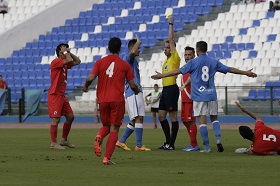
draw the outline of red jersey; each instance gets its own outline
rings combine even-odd
[[[97,61],[96,62],[92,70],[91,74],[98,76],[97,93],[97,95],[98,103],[113,102],[124,102],[124,96],[125,80],[129,81],[133,79],[134,75],[132,69],[129,64],[116,55],[109,55]]]
[[[5,81],[3,79],[0,83],[0,89],[7,89],[7,86]]]
[[[64,65],[64,63],[65,59],[63,59],[57,58],[52,61],[50,66],[51,80],[51,85],[48,93],[51,94],[64,95],[65,93],[67,82],[67,70],[72,68],[71,67],[74,65],[74,62],[68,63],[70,64]]]
[[[271,128],[265,125],[264,125],[263,121],[257,121],[255,125],[254,133],[253,148],[253,152],[260,155],[269,155],[271,151],[276,151],[280,149],[280,131],[278,130],[271,129]]]
[[[190,100],[191,88],[191,83],[185,87],[181,92],[181,98],[182,102],[192,102],[191,98]],[[183,75],[181,81],[181,85],[182,85],[187,81],[190,76],[190,73],[186,73],[188,74]]]

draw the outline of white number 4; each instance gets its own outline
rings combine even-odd
[[[112,62],[108,68],[107,67],[106,74],[110,77],[114,76],[113,75],[114,66],[115,62]]]
[[[266,134],[263,134],[263,140],[266,141],[271,141],[276,142],[276,136],[271,134],[271,135],[266,136]]]

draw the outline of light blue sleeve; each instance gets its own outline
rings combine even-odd
[[[193,60],[190,60],[190,61],[180,68],[178,69],[181,73],[181,74],[185,75],[183,74],[187,74],[187,73],[192,71],[192,67],[193,65],[192,64]]]
[[[134,61],[131,57],[130,59],[130,55],[126,55],[123,60],[124,60],[130,64],[134,62]]]
[[[219,61],[218,60],[217,67],[217,71],[225,74],[229,72],[230,68],[230,67],[225,65]]]

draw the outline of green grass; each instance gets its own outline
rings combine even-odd
[[[249,142],[241,138],[236,130],[223,130],[223,143],[226,151],[222,153],[217,152],[217,148],[214,144],[213,131],[209,130],[210,141],[212,144],[212,153],[205,154],[197,152],[186,153],[181,151],[189,142],[186,130],[180,130],[179,132],[175,151],[160,151],[156,149],[163,141],[163,134],[161,129],[145,129],[144,134],[144,144],[148,147],[152,147],[152,152],[142,152],[115,150],[112,160],[118,164],[111,166],[106,166],[102,165],[102,158],[96,157],[93,151],[93,139],[97,132],[97,129],[72,129],[70,137],[72,142],[76,145],[76,149],[56,150],[49,150],[49,131],[46,129],[0,129],[0,136],[1,141],[0,152],[0,185],[100,185],[198,185],[279,185],[280,178],[279,173],[280,157],[274,156],[254,156],[235,154],[234,149],[248,146]],[[133,148],[135,144],[133,134],[128,141],[129,147]],[[201,140],[198,136],[199,143],[201,144]],[[61,134],[61,128],[58,133]]]

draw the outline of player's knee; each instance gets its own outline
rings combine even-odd
[[[137,116],[135,119],[135,123],[143,123],[143,116]]]
[[[71,124],[74,120],[74,118],[75,118],[73,114],[68,114],[70,115],[66,115],[66,119],[67,123]]]
[[[52,125],[58,125],[60,121],[60,118],[52,118]]]

